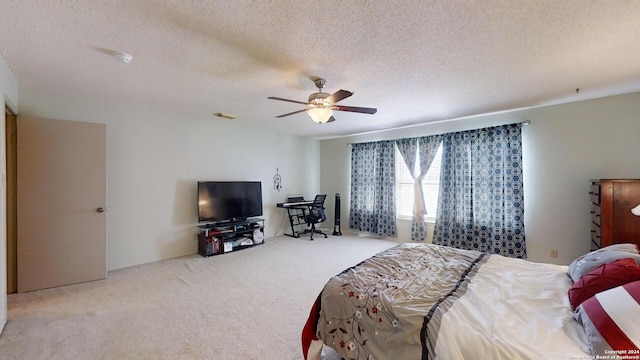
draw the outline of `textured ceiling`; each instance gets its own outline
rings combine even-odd
[[[6,59],[21,85],[144,105],[214,121],[232,121],[253,127],[291,134],[325,138],[498,111],[573,101],[640,90],[640,1],[561,1],[557,0],[521,1],[308,1],[146,1],[124,0],[94,1],[3,0],[0,6],[0,54]],[[277,120],[274,116],[305,108],[298,104],[268,100],[268,95],[303,101],[316,89],[310,78],[326,78],[325,92],[332,93],[342,88],[355,93],[339,104],[349,106],[377,107],[377,115],[335,112],[336,122],[317,125],[304,112]],[[135,56],[130,64],[119,63],[111,54],[118,50]],[[236,115],[236,120],[217,119],[213,114],[219,112]]]

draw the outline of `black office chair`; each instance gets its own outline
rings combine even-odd
[[[324,235],[325,239],[328,235],[321,231],[316,229],[315,225],[322,222],[326,221],[326,215],[324,209],[324,203],[327,195],[316,195],[313,204],[309,205],[309,210],[305,218],[308,227],[309,228],[302,233],[310,233],[310,240],[313,240],[314,233]]]

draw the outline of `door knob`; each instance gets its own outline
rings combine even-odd
[[[102,207],[100,207],[95,210],[99,213],[102,213],[106,211],[106,209]]]

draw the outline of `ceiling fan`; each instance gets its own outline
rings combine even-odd
[[[307,102],[286,99],[278,97],[268,97],[268,99],[284,101],[306,105],[308,108],[277,116],[275,117],[280,118],[306,111],[315,123],[323,123],[335,121],[332,110],[371,114],[375,114],[378,110],[374,108],[357,107],[336,105],[336,103],[345,99],[353,95],[353,92],[345,90],[340,90],[332,94],[321,92],[326,83],[324,79],[319,78],[314,80],[315,84],[319,91],[310,95]]]

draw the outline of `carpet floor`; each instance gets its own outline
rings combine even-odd
[[[381,239],[344,235],[325,238],[317,235],[314,241],[303,238],[278,237],[266,239],[264,244],[248,249],[207,258],[196,255],[175,258],[113,271],[103,280],[25,293],[10,295],[8,299],[8,322],[0,338],[0,359],[230,359],[259,359],[302,360],[300,336],[313,302],[328,279],[344,269],[398,243]],[[326,352],[326,359],[332,359],[335,353]]]

